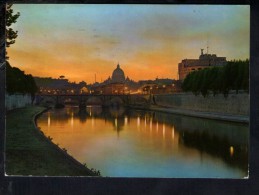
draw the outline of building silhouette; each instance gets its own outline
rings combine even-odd
[[[216,54],[210,54],[206,53],[206,54],[203,53],[203,49],[201,49],[201,54],[199,57],[199,59],[185,59],[181,61],[178,65],[178,69],[179,79],[181,81],[183,81],[188,74],[193,71],[215,66],[222,66],[226,65],[227,61],[226,62],[226,57],[217,57]]]
[[[91,93],[98,94],[129,94],[131,89],[135,89],[136,87],[136,82],[135,82],[127,77],[125,77],[124,71],[120,68],[120,64],[117,64],[117,66],[112,73],[112,77],[108,77],[104,82],[100,83],[94,83],[91,88]]]
[[[141,80],[137,82],[136,82],[125,76],[124,72],[121,68],[119,63],[112,73],[112,76],[107,78],[104,82],[100,83],[94,83],[90,88],[90,92],[93,94],[159,94],[176,92],[180,91],[177,82],[174,80],[166,78],[157,78],[154,80]]]
[[[45,77],[34,77],[35,82],[39,89],[38,93],[43,94],[57,94],[55,95],[62,94],[79,94],[88,93],[87,84],[86,82],[82,81],[78,83],[73,82],[69,82],[69,80],[64,78],[63,75],[61,78],[57,78]]]

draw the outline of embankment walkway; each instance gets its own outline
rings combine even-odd
[[[232,115],[223,113],[209,112],[194,111],[190,110],[178,109],[169,107],[165,107],[152,105],[148,109],[156,111],[164,112],[174,114],[178,114],[188,116],[203,118],[212,119],[218,120],[235,122],[244,123],[249,123],[249,116],[237,115]]]
[[[9,112],[6,117],[6,175],[22,175],[45,176],[43,175],[52,176],[96,176],[96,173],[95,173],[81,164],[77,161],[71,156],[54,144],[49,140],[44,135],[36,126],[35,121],[35,117],[41,113],[44,112],[45,108],[41,107],[30,106],[25,108],[16,109]]]

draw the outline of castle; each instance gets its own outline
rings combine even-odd
[[[216,54],[207,54],[209,53],[204,54],[203,51],[205,49],[201,49],[201,54],[199,58],[200,59],[187,59],[181,60],[183,61],[178,64],[178,68],[179,80],[182,81],[183,81],[187,75],[191,72],[196,70],[200,70],[206,68],[214,66],[221,66],[226,65],[227,61],[226,62],[226,57],[217,57]]]

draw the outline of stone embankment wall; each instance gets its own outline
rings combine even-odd
[[[5,97],[5,107],[7,111],[10,110],[17,108],[21,108],[27,106],[27,105],[31,105],[31,96],[27,94],[23,95],[22,94],[18,94],[10,95],[6,94]]]
[[[159,106],[168,107],[177,109],[181,109],[195,111],[208,112],[217,113],[221,113],[233,115],[242,115],[249,116],[249,105],[250,99],[249,94],[245,93],[237,94],[233,93],[229,94],[226,99],[221,93],[215,96],[211,95],[205,98],[201,95],[196,96],[191,93],[181,93],[179,94],[154,95],[153,101]]]

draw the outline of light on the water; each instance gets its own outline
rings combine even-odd
[[[150,120],[150,129],[152,132],[152,117]]]
[[[95,121],[94,117],[91,117],[91,124],[93,128],[94,126],[94,121],[95,123],[94,119]]]
[[[73,127],[74,123],[74,113],[72,111],[71,116],[71,127]]]
[[[140,117],[138,115],[137,120],[137,126],[139,129],[140,125]]]
[[[163,138],[165,138],[165,124],[163,122]]]
[[[115,122],[114,120],[115,124],[116,130],[118,129],[118,125],[117,118],[115,118]]]
[[[48,111],[48,127],[50,127],[50,113]]]
[[[124,121],[124,122],[127,127],[128,123],[128,118],[129,117],[125,116]]]
[[[172,128],[172,139],[174,140],[175,137],[174,126]]]
[[[230,156],[232,157],[234,153],[234,147],[232,146],[230,146]]]
[[[198,131],[193,131],[199,123],[201,119],[187,118],[183,116],[177,116],[185,123],[173,123],[175,120],[166,120],[167,115],[163,113],[152,118],[147,113],[146,118],[146,129],[144,132],[145,113],[143,116],[134,111],[116,116],[107,109],[104,114],[97,115],[94,107],[91,108],[92,114],[91,118],[89,115],[90,108],[87,107],[88,114],[84,113],[78,113],[78,108],[71,107],[67,116],[66,110],[54,110],[44,113],[37,121],[45,135],[50,137],[61,146],[67,148],[76,159],[86,162],[92,167],[99,169],[103,176],[116,177],[122,176],[133,177],[186,177],[193,176],[202,177],[206,176],[210,177],[219,176],[219,172],[223,173],[222,177],[233,178],[242,178],[247,175],[247,171],[245,162],[240,162],[240,154],[235,151],[240,143],[244,148],[243,152],[245,152],[246,144],[237,142],[244,136],[243,131],[234,131],[242,133],[236,142],[231,142],[232,137],[226,139],[221,133],[217,134],[218,130],[214,123],[220,123],[222,122],[208,120],[207,126],[212,127]],[[210,144],[215,140],[217,144],[228,144],[226,150],[219,151],[218,156],[213,156],[214,152],[218,152],[217,148],[213,148],[214,144]],[[231,123],[231,128],[236,130],[238,128],[248,131],[247,127],[239,126]],[[201,140],[206,146],[204,154],[199,148]],[[212,132],[215,138],[205,137],[203,132]],[[229,158],[226,162],[224,160],[226,152]],[[190,169],[197,170],[190,174]],[[240,168],[235,165],[239,165],[246,168]],[[118,174],[118,168],[121,174]]]

